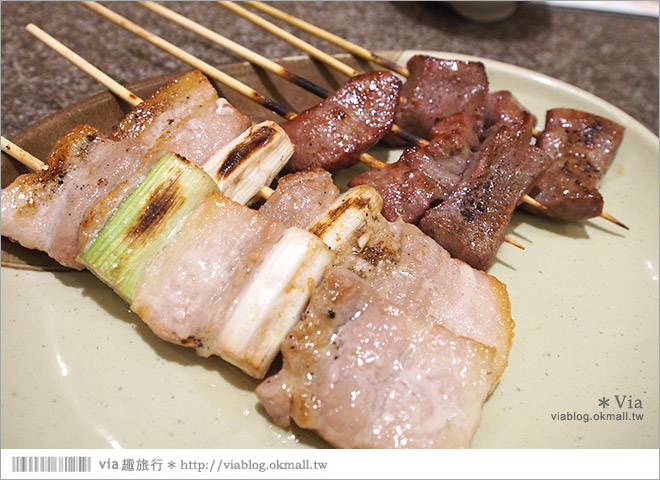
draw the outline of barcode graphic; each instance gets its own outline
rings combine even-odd
[[[58,457],[52,456],[20,456],[18,457],[12,457],[12,472],[91,472],[91,457],[77,456],[62,456]]]

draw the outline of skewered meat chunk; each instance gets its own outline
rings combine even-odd
[[[145,100],[143,104],[120,121],[111,138],[106,138],[94,127],[83,125],[72,130],[56,144],[47,161],[50,170],[22,175],[2,191],[2,234],[29,248],[42,250],[63,265],[78,269],[83,269],[76,257],[85,247],[123,199],[144,177],[164,152],[173,147],[175,152],[194,162],[202,162],[219,148],[233,139],[249,126],[249,119],[218,97],[210,82],[199,72],[194,71],[164,86]],[[79,246],[79,227],[81,231]]]
[[[414,226],[400,221],[391,223],[374,213],[366,218],[358,233],[359,241],[337,247],[335,262],[314,294],[303,320],[296,325],[283,345],[283,369],[258,387],[257,394],[276,424],[287,425],[291,418],[298,425],[318,431],[323,438],[338,446],[389,447],[468,446],[478,422],[482,403],[495,386],[506,366],[513,335],[513,325],[506,288],[494,278],[450,257],[448,253]],[[323,173],[302,172],[287,176],[288,196],[318,182]],[[457,417],[445,416],[450,407]],[[418,373],[424,378],[412,385]],[[417,365],[429,366],[422,373]],[[405,353],[402,349],[409,344],[412,348]]]
[[[526,124],[519,124],[513,128],[502,126],[486,140],[477,156],[472,162],[462,181],[446,201],[426,212],[420,221],[420,228],[450,252],[454,257],[462,259],[477,269],[485,270],[490,266],[499,247],[504,240],[506,228],[515,208],[548,166],[548,159],[540,149],[527,143],[525,134]]]
[[[285,175],[278,180],[278,186],[272,195],[259,210],[266,217],[283,222],[288,226],[296,226],[302,228],[306,228],[328,208],[339,194],[339,190],[333,182],[332,177],[327,171],[319,167],[313,167],[295,174]]]
[[[409,78],[402,88],[400,102],[395,121],[401,127],[423,138],[429,138],[431,130],[436,121],[458,112],[464,113],[475,130],[480,133],[483,127],[485,102],[489,84],[483,63],[440,59],[427,56],[415,55],[406,63],[410,73]]]
[[[504,91],[489,92],[486,100],[485,119],[485,127],[484,138],[486,138],[496,131],[501,126],[515,127],[516,125],[523,124],[526,128],[520,133],[529,144],[533,134],[533,129],[536,122],[536,118],[532,113],[519,103],[510,91]]]
[[[295,146],[295,152],[287,167],[287,171],[300,171],[312,166],[319,166],[329,170],[344,168],[357,163],[360,155],[379,140],[389,129],[393,121],[398,101],[401,82],[391,72],[377,71],[350,78],[343,86],[317,105],[299,114],[293,119],[283,123],[282,127],[288,134]]]
[[[136,291],[131,307],[159,337],[176,344],[192,347],[202,356],[218,355],[256,377],[262,378],[278,350],[280,342],[306,306],[311,291],[320,279],[325,267],[332,259],[331,254],[318,238],[307,232],[296,228],[286,229],[282,223],[268,219],[259,213],[236,203],[216,192],[207,196],[188,217],[173,238],[148,267]]]
[[[356,275],[342,268],[330,271],[315,292],[303,319],[290,333],[283,344],[283,370],[257,387],[257,394],[276,424],[287,426],[290,418],[302,427],[314,430],[334,446],[345,448],[418,448],[467,447],[480,422],[481,408],[491,387],[492,350],[476,342],[455,335],[440,325],[418,319],[379,296],[369,284]]]
[[[602,178],[609,166],[623,138],[624,127],[603,117],[577,110],[561,108],[547,111],[545,129],[538,138],[537,145],[552,159],[552,165],[534,186],[530,195],[548,208],[542,214],[557,218],[569,220],[581,220],[598,216],[602,213],[603,199],[597,188]],[[525,206],[533,211],[532,207]]]
[[[437,121],[431,131],[431,139],[428,145],[419,147],[411,147],[405,150],[398,161],[381,169],[372,169],[353,178],[349,185],[354,186],[363,184],[373,186],[383,198],[383,215],[392,222],[399,217],[410,223],[416,223],[425,211],[433,205],[445,199],[460,181],[473,150],[478,148],[478,138],[467,118],[460,112]]]

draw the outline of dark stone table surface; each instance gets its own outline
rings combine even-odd
[[[521,2],[513,16],[506,20],[487,24],[472,23],[458,16],[444,2],[277,2],[278,7],[371,49],[417,49],[440,50],[480,56],[517,65],[549,75],[584,89],[623,109],[656,134],[658,129],[658,18],[558,8],[530,2]],[[181,62],[100,17],[95,13],[73,2],[1,2],[1,78],[2,135],[10,137],[44,117],[104,89],[32,37],[23,27],[32,21],[120,82],[125,83],[187,68]],[[300,54],[297,50],[210,2],[168,2],[169,7],[266,56],[277,57]],[[238,62],[236,57],[132,2],[107,2],[107,6],[213,64]],[[312,38],[312,43],[333,54],[341,50]]]

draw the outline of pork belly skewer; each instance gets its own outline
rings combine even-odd
[[[471,291],[476,280],[482,293],[475,293],[474,300],[492,296],[493,307],[497,313],[493,318],[494,323],[489,327],[482,322],[480,333],[471,332],[467,341],[460,333],[462,328],[473,329],[468,325],[462,327],[458,324],[435,323],[413,318],[407,314],[392,314],[404,302],[411,302],[411,310],[418,311],[417,302],[423,298],[428,300],[429,295],[418,288],[407,288],[411,293],[416,292],[419,296],[411,298],[404,296],[396,305],[394,310],[382,299],[376,299],[374,307],[364,314],[363,320],[354,323],[350,329],[342,329],[343,333],[337,332],[342,343],[346,343],[346,348],[340,351],[342,363],[351,362],[349,340],[362,342],[359,332],[367,322],[399,333],[399,346],[408,339],[415,339],[412,356],[409,349],[399,350],[395,348],[383,365],[386,372],[389,361],[393,361],[397,371],[402,373],[399,381],[403,381],[418,368],[431,368],[428,380],[420,378],[415,391],[414,404],[405,396],[393,403],[389,401],[384,411],[379,408],[368,422],[377,422],[381,427],[374,437],[362,437],[359,424],[346,430],[346,421],[335,426],[343,431],[339,438],[328,429],[327,409],[320,409],[313,425],[303,422],[298,406],[290,412],[292,418],[307,428],[314,428],[336,446],[427,447],[467,446],[478,425],[481,406],[488,393],[495,385],[505,365],[512,334],[512,327],[506,294],[502,292],[503,286],[483,273],[474,273],[461,262],[449,260],[448,255],[413,227],[399,223],[402,237],[415,239],[413,244],[400,240],[404,246],[400,254],[393,250],[395,237],[385,235],[385,243],[382,234],[390,229],[372,225],[364,225],[357,241],[358,249],[351,243],[336,246],[337,250],[350,257],[343,265],[357,271],[365,271],[364,261],[373,268],[374,282],[385,293],[398,290],[381,280],[388,277],[388,265],[397,258],[411,260],[423,245],[418,245],[420,241],[443,260],[453,265],[450,272],[444,269],[432,271],[450,285],[457,286],[467,281]],[[211,348],[208,337],[177,332],[175,336],[168,336],[168,327],[162,324],[172,309],[162,303],[157,311],[150,312],[153,308],[149,298],[162,297],[163,278],[174,279],[171,275],[156,275],[163,267],[177,270],[179,276],[181,272],[171,260],[176,251],[190,251],[190,237],[178,237],[180,247],[174,245],[166,250],[167,255],[149,269],[155,273],[145,276],[155,279],[138,288],[131,308],[142,315],[152,328],[167,340],[196,347],[202,355]],[[377,294],[371,287],[360,285],[356,275],[341,281],[347,275],[340,270],[328,280],[329,292],[346,290],[358,296],[357,303]],[[279,379],[290,378],[290,389],[285,393],[295,399],[294,406],[298,404],[299,395],[304,396],[307,389],[315,393],[322,391],[324,385],[315,383],[308,385],[300,384],[298,377],[301,372],[304,378],[309,378],[308,372],[302,372],[294,367],[279,375]],[[456,321],[462,321],[457,312],[469,313],[471,306],[464,292],[452,300],[442,282],[438,282],[438,288],[433,290],[434,297],[442,292],[437,301],[441,305],[449,304],[454,309],[451,317]],[[340,304],[330,303],[332,314],[338,324],[350,318],[354,320],[360,316],[352,313],[354,300],[347,305],[343,299]],[[332,208],[325,210],[327,203],[311,202],[317,209],[321,209],[321,220],[313,221],[312,229],[315,233],[325,231],[332,227],[332,222],[324,223],[323,218],[336,218]],[[278,379],[272,379],[260,390],[260,398],[266,403],[270,414],[281,404],[282,398],[270,397]],[[227,335],[223,343],[225,347],[246,346],[242,329],[237,326],[223,330]],[[393,384],[388,382],[377,387],[375,391],[368,394],[372,398],[394,398],[390,393],[400,393],[397,381]],[[392,414],[399,401],[414,411],[423,408],[421,417],[415,414],[400,417]],[[343,402],[348,398],[340,394],[335,394],[328,405],[336,405],[351,417],[352,408]],[[413,265],[407,265],[399,274],[398,279],[409,281],[416,276],[411,273],[419,269]],[[363,373],[352,378],[361,379],[374,369],[362,370],[359,356],[352,359],[358,363],[350,369]],[[198,227],[210,224],[206,215],[201,213],[195,219],[185,220]],[[325,287],[317,295],[316,309],[323,305],[327,297]],[[217,198],[206,202],[203,212],[214,211],[213,204],[219,202]],[[242,357],[237,358],[229,356],[228,360],[246,369],[252,366],[242,364]],[[341,381],[336,384],[345,393],[354,384]],[[307,324],[301,332],[296,331],[292,337],[299,345]],[[417,276],[428,287],[428,271]],[[331,334],[336,327],[320,325],[325,333]],[[373,389],[373,385],[361,384],[366,399],[367,390]],[[316,372],[322,374],[328,365],[318,364]],[[297,215],[309,215],[309,209],[298,209]],[[345,211],[346,205],[342,202],[334,211]],[[477,316],[471,316],[473,320],[491,315],[484,312]],[[445,363],[455,365],[454,369],[447,371]],[[191,232],[196,230],[184,227],[179,232]],[[285,199],[280,191],[279,199],[274,197],[273,201]],[[332,188],[320,188],[317,192],[328,191]],[[238,309],[230,319],[234,318],[242,311]],[[326,345],[317,342],[318,347],[326,349]],[[375,217],[378,212],[372,212],[367,218]],[[332,238],[336,236],[331,230],[328,237]],[[238,355],[230,350],[225,355]],[[196,219],[201,216],[203,221],[201,225]],[[389,346],[384,337],[382,346]],[[432,303],[425,308],[435,309]],[[274,205],[268,205],[272,214]],[[295,354],[289,350],[289,359]],[[460,281],[449,280],[448,272],[452,278]],[[357,252],[357,257],[353,257],[351,252]],[[238,305],[248,305],[240,300]],[[276,421],[281,422],[285,420],[276,417]],[[206,310],[209,304],[202,302]],[[336,205],[338,198],[329,206]],[[373,350],[374,355],[383,353]],[[497,325],[504,328],[499,332]],[[421,339],[434,339],[430,342]],[[495,325],[495,331],[489,331]],[[426,415],[432,412],[431,418]]]
[[[409,69],[384,58],[371,51],[300,19],[262,2],[258,1],[245,1],[245,3],[260,11],[335,45],[361,58],[397,72],[407,78],[412,74]],[[526,195],[524,199],[526,204],[536,208],[527,208],[529,210],[542,215],[548,215],[547,209],[530,195]],[[598,210],[591,216],[598,216],[627,230],[628,227],[605,210]],[[576,215],[567,216],[560,210],[550,216],[569,219],[577,219]],[[227,8],[239,14],[240,7],[226,5],[227,2],[218,2]],[[533,135],[540,138],[542,132],[533,127]],[[598,196],[598,192],[589,194],[590,197]],[[604,159],[602,163],[609,164],[610,159]],[[553,196],[549,191],[545,196],[550,197]],[[563,181],[571,183],[570,178]],[[323,61],[320,53],[318,59]],[[557,185],[555,189],[561,188]]]

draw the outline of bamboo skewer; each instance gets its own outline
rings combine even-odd
[[[34,24],[28,24],[25,29],[43,43],[87,74],[110,90],[113,93],[131,105],[136,106],[142,102],[141,98],[131,92],[122,85],[90,63]]]
[[[121,27],[142,38],[204,73],[212,78],[288,120],[294,119],[298,115],[273,100],[262,95],[255,90],[187,52],[116,13],[95,2],[83,0],[82,4]],[[361,161],[372,168],[381,168],[386,164],[366,153],[360,155]]]
[[[64,57],[65,59],[69,60],[102,84],[109,88],[119,88],[136,100],[139,104],[142,100],[137,96],[92,65],[74,52],[67,48],[53,37],[47,34],[33,24],[29,29],[35,36],[35,37]],[[269,186],[263,186],[260,190],[261,196],[265,199],[270,198],[274,191]],[[524,250],[524,247],[507,236],[504,240]]]
[[[267,14],[284,21],[291,25],[343,48],[361,58],[393,70],[409,78],[409,72],[407,68],[392,62],[368,50],[311,24],[279,10],[269,5],[256,1],[246,1],[245,3]],[[257,25],[309,54],[313,51],[316,59],[323,62],[336,59],[255,14],[232,2],[218,2],[218,4]],[[627,226],[607,212],[603,211],[599,216],[629,231]],[[523,196],[523,202],[542,210],[548,209],[529,195]],[[533,133],[537,137],[541,132],[534,128]],[[346,71],[349,66],[345,65],[342,71]]]
[[[222,47],[254,64],[283,78],[322,98],[326,98],[333,93],[319,85],[292,72],[281,65],[211,30],[204,26],[153,1],[140,1],[136,3],[162,16]],[[390,131],[409,143],[420,146],[429,145],[427,141],[393,124]]]
[[[17,160],[22,164],[26,166],[33,171],[45,171],[49,169],[48,165],[11,141],[2,136],[1,139],[1,150],[8,155]]]

